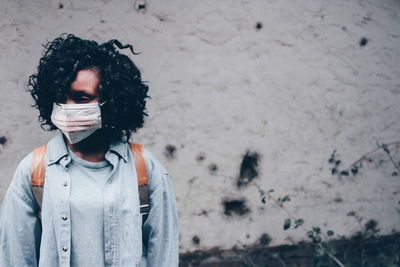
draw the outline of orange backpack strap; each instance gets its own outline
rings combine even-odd
[[[40,208],[38,216],[41,218],[41,212],[43,193],[43,189],[45,178],[45,160],[47,144],[41,146],[34,149],[32,158],[31,169],[31,179],[30,181],[32,188],[33,193],[36,200]]]
[[[140,212],[143,216],[143,223],[147,217],[150,210],[149,202],[148,187],[148,180],[145,161],[144,156],[143,145],[134,143],[129,143],[131,151],[134,157],[135,166],[137,174],[139,190],[140,208]]]

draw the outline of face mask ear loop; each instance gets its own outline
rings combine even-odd
[[[99,103],[99,105],[100,107],[106,103],[107,102],[109,101],[107,100],[101,103]]]
[[[105,101],[101,103],[98,103],[98,104],[101,109],[101,105],[102,107],[108,100]],[[99,118],[101,118],[102,117],[100,113]]]

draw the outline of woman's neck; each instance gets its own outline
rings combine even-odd
[[[64,139],[68,147],[77,155],[83,159],[92,162],[99,162],[105,160],[105,154],[109,147],[109,139],[101,129],[99,129],[91,135],[83,140],[79,142],[74,144],[70,144],[64,136]]]

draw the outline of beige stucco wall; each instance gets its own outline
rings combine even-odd
[[[141,69],[144,80],[149,81],[151,98],[148,107],[150,116],[145,125],[132,139],[146,145],[169,170],[176,190],[180,220],[181,252],[218,247],[226,249],[255,243],[265,232],[271,239],[270,246],[306,240],[306,234],[299,229],[282,230],[283,222],[288,216],[285,211],[270,201],[262,203],[258,189],[274,189],[273,196],[277,198],[289,195],[292,200],[283,204],[294,216],[305,219],[304,227],[319,226],[325,231],[334,230],[336,239],[340,235],[350,236],[360,227],[353,218],[345,215],[354,210],[366,221],[372,219],[377,221],[383,235],[400,230],[400,176],[391,176],[395,169],[384,152],[372,153],[372,162],[365,165],[355,177],[339,177],[332,174],[328,160],[335,149],[344,166],[348,166],[362,155],[376,147],[376,143],[400,141],[400,72],[400,1],[374,1],[339,0],[335,1],[271,1],[262,0],[148,1],[146,13],[135,11],[134,1],[53,1],[1,0],[0,8],[0,135],[8,140],[0,148],[0,199],[2,199],[18,162],[37,145],[47,142],[53,134],[43,132],[40,128],[30,95],[24,91],[28,77],[36,68],[45,41],[67,32],[102,42],[114,38],[133,45],[142,55],[131,57]],[[237,188],[241,164],[247,151],[253,156],[258,155],[258,176],[245,187]],[[242,210],[249,210],[245,215],[226,216],[223,200],[243,200]],[[175,147],[174,158],[166,157],[167,146]],[[395,147],[391,146],[393,157],[399,159]],[[198,245],[191,239],[198,237]]]

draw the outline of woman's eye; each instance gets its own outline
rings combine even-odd
[[[77,99],[76,102],[81,103],[83,103],[91,101],[89,98],[79,98],[81,99]]]

